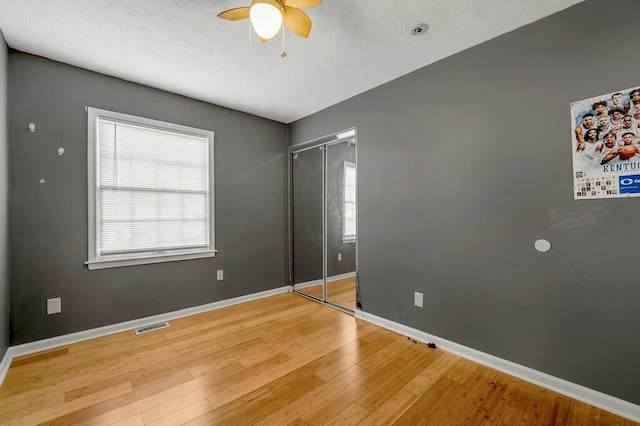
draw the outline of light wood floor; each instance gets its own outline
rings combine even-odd
[[[333,303],[351,310],[355,311],[356,307],[356,281],[355,277],[350,277],[339,280],[327,282],[327,300]],[[322,299],[323,295],[322,285],[317,285],[297,290],[303,293]]]
[[[124,425],[167,424],[232,425],[255,424],[271,425],[370,424],[376,425],[385,423],[451,425],[463,424],[630,425],[635,423],[479,365],[438,349],[432,349],[328,307],[293,294],[282,294],[277,296],[173,321],[170,328],[141,336],[127,332],[72,345],[14,360],[0,392],[0,424],[115,424]]]

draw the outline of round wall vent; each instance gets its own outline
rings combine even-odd
[[[424,23],[420,23],[413,27],[414,28],[410,31],[413,36],[417,36],[422,35],[426,33],[428,29],[428,25]]]

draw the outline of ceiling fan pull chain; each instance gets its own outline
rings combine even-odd
[[[282,44],[283,42],[282,48],[281,57],[284,58],[288,55],[287,54],[285,50],[285,35],[286,29],[284,23],[284,7],[282,10],[283,19],[282,26]]]

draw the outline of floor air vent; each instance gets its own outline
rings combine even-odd
[[[159,323],[141,327],[137,328],[134,330],[136,335],[139,335],[147,333],[161,329],[167,328],[170,326],[168,322],[161,322],[163,323]]]

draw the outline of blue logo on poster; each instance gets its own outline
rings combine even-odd
[[[640,193],[640,175],[628,175],[626,176],[619,176],[619,188],[621,194],[628,193]]]

